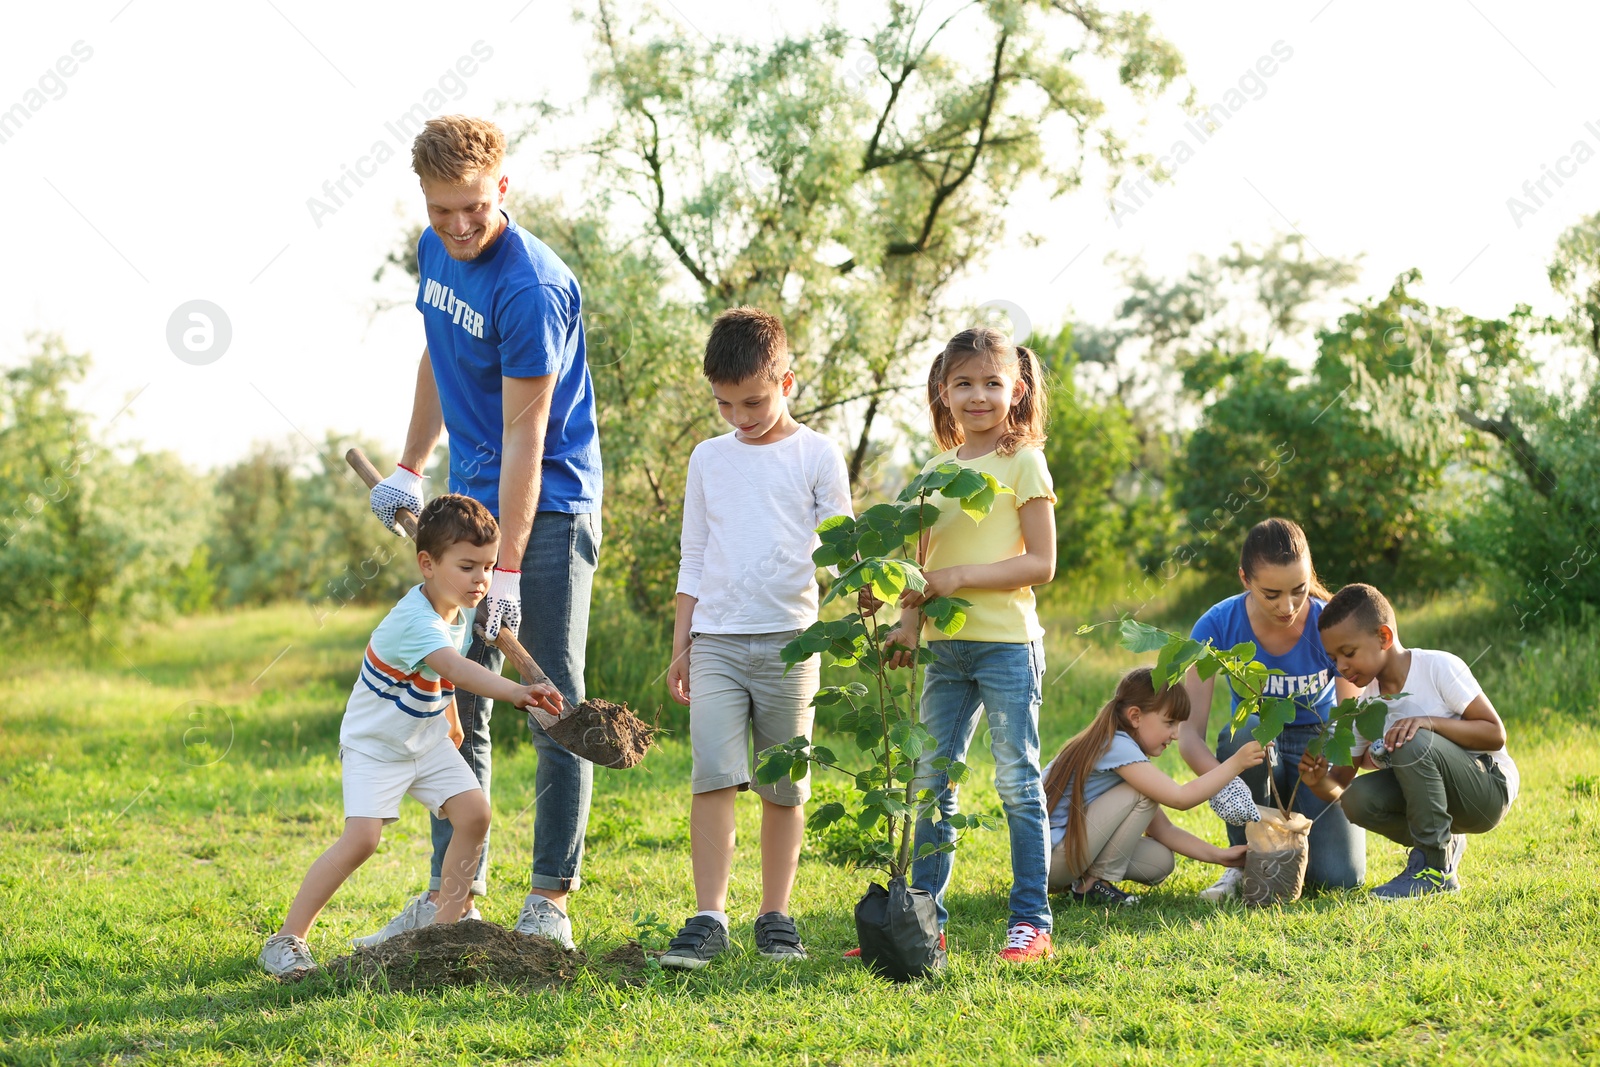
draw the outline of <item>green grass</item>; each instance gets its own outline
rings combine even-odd
[[[1594,710],[1600,695],[1600,629],[1569,628],[1522,636],[1492,603],[1461,596],[1402,606],[1402,629],[1413,644],[1450,648],[1470,660],[1508,723],[1525,784],[1505,825],[1471,845],[1461,895],[1391,907],[1343,892],[1260,913],[1196,902],[1215,870],[1189,861],[1130,914],[1057,910],[1056,959],[1044,965],[1004,968],[993,957],[1003,934],[1009,873],[1004,832],[974,837],[958,856],[950,897],[952,966],[942,980],[893,988],[838,958],[854,942],[850,910],[867,877],[807,854],[793,906],[813,959],[779,970],[754,957],[748,929],[759,891],[752,849],[738,857],[730,907],[736,921],[736,953],[694,976],[654,975],[643,987],[618,986],[596,970],[563,989],[529,995],[491,987],[418,995],[324,985],[278,986],[254,962],[310,861],[337,834],[342,813],[335,749],[340,712],[365,638],[382,611],[347,608],[319,628],[302,606],[185,620],[85,662],[43,657],[8,664],[0,750],[0,1062],[291,1063],[313,1061],[465,1063],[562,1057],[577,1062],[806,1062],[846,1064],[1056,1061],[1090,1063],[1546,1063],[1600,1058],[1600,792]],[[686,842],[687,744],[670,736],[636,771],[598,774],[583,888],[571,901],[580,945],[595,957],[633,935],[635,913],[654,913],[675,927],[693,909]],[[429,854],[425,813],[409,802],[378,853],[332,902],[310,939],[322,960],[387,917],[418,884]],[[510,924],[525,890],[536,757],[513,713],[496,721],[495,845],[486,918]],[[1104,641],[1072,637],[1073,617],[1054,608],[1043,726],[1047,755],[1086,720],[1131,660]],[[593,679],[642,685],[659,644],[612,625],[594,652]],[[1369,837],[1369,875],[1384,878],[1401,863],[1399,848]],[[998,812],[985,755],[966,803]],[[1204,808],[1177,817],[1194,831],[1220,841],[1220,826]],[[754,841],[756,803],[740,804],[740,840]]]

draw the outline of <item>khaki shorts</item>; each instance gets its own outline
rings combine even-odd
[[[785,806],[801,806],[810,796],[809,774],[796,783],[786,777],[771,785],[753,784],[752,734],[755,753],[800,736],[811,738],[815,710],[809,705],[819,686],[819,658],[814,656],[785,673],[780,651],[801,632],[792,630],[774,633],[746,635],[693,634],[690,652],[690,732],[693,760],[691,791],[698,794],[732,786],[750,789],[768,801]]]
[[[389,824],[397,820],[402,798],[409,794],[442,819],[442,805],[456,795],[482,788],[463,757],[447,737],[441,737],[437,744],[413,760],[385,760],[342,746],[340,752],[345,810],[345,817],[378,818]]]

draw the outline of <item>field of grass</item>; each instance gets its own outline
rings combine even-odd
[[[1462,596],[1402,607],[1402,631],[1411,644],[1452,649],[1469,660],[1508,724],[1523,794],[1500,830],[1472,842],[1459,895],[1385,907],[1358,892],[1326,894],[1281,909],[1250,911],[1195,900],[1215,870],[1183,859],[1174,877],[1124,914],[1056,907],[1055,960],[1021,968],[999,964],[1009,873],[1004,832],[974,836],[958,855],[950,899],[951,968],[940,980],[894,988],[839,957],[854,941],[851,909],[868,877],[807,854],[793,906],[812,959],[780,970],[754,954],[749,929],[759,892],[753,849],[741,850],[731,899],[735,952],[696,975],[653,974],[634,987],[587,969],[565,987],[528,994],[489,986],[418,995],[327,983],[281,986],[260,973],[255,954],[278,923],[307,865],[340,829],[337,725],[362,646],[381,611],[348,608],[319,625],[302,606],[184,620],[83,662],[42,655],[9,662],[0,729],[0,1063],[474,1063],[562,1058],[574,1062],[1012,1063],[1567,1063],[1600,1059],[1600,734],[1600,625],[1521,633],[1492,603]],[[580,948],[595,958],[639,933],[637,918],[653,914],[674,928],[694,909],[686,845],[688,744],[670,735],[636,771],[598,772],[582,889],[570,902]],[[378,853],[334,900],[310,938],[319,960],[342,954],[350,936],[371,931],[422,885],[429,847],[425,812],[409,801]],[[536,756],[513,712],[495,721],[495,844],[485,918],[510,925],[526,888]],[[1047,755],[1087,719],[1131,659],[1109,645],[1071,636],[1075,619],[1053,618],[1043,726]],[[645,677],[653,649],[597,621],[595,695],[641,697],[602,686]],[[1369,881],[1386,879],[1403,861],[1399,847],[1369,837]],[[998,813],[985,753],[963,803]],[[1178,820],[1217,841],[1221,826],[1203,806]],[[753,843],[757,803],[741,802],[740,840]]]

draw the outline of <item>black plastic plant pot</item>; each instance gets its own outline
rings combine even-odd
[[[854,910],[862,963],[881,976],[897,982],[904,982],[925,976],[944,967],[947,953],[939,946],[940,936],[933,896],[923,890],[910,888],[903,877],[890,880],[888,888],[873,882]]]

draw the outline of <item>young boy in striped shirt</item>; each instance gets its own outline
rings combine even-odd
[[[345,817],[344,833],[310,868],[279,932],[267,940],[260,957],[264,969],[279,978],[297,978],[316,968],[305,939],[317,915],[347,878],[376,851],[383,825],[397,820],[401,798],[408,793],[453,824],[454,834],[445,859],[445,875],[437,903],[425,892],[410,902],[399,918],[359,944],[375,944],[406,930],[459,920],[472,909],[472,882],[491,821],[488,799],[458,748],[462,738],[453,697],[456,687],[526,708],[538,705],[559,714],[562,699],[552,684],[518,685],[467,659],[475,607],[487,592],[497,556],[499,529],[486,507],[464,495],[447,494],[430,501],[419,518],[416,546],[423,582],[409,590],[373,632],[341,723],[340,741]]]

